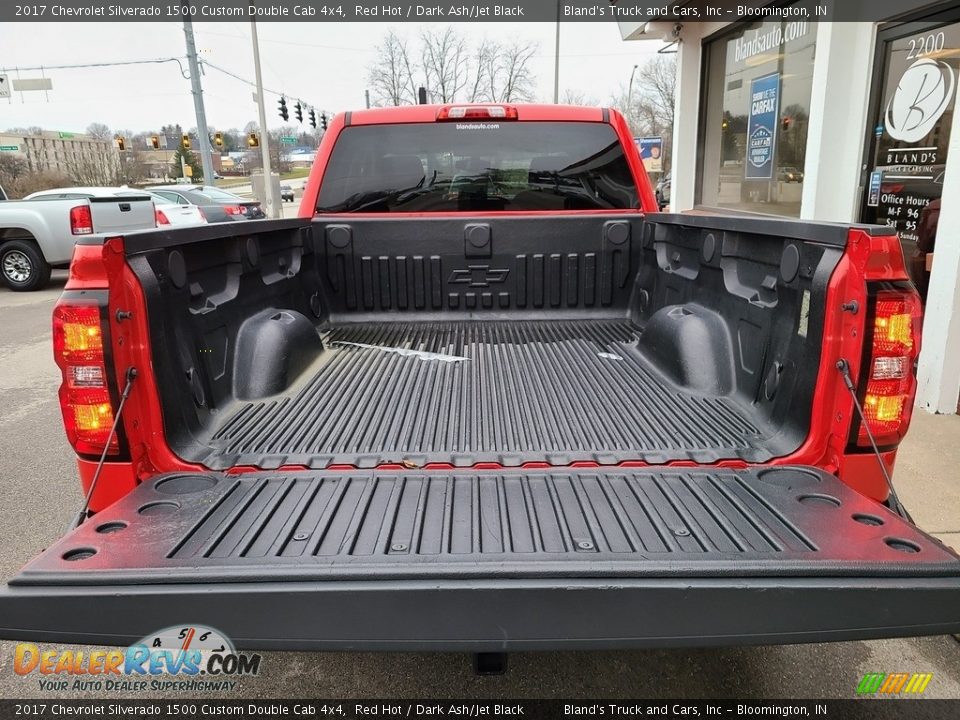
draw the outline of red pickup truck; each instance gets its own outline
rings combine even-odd
[[[0,594],[0,636],[120,644],[184,621],[214,626],[248,648],[508,650],[816,641],[960,632],[960,557],[911,523],[887,480],[913,407],[921,308],[891,229],[737,215],[661,214],[623,118],[615,110],[531,105],[444,105],[348,112],[335,118],[323,139],[297,219],[138,232],[77,246],[68,285],[54,312],[54,348],[64,378],[59,397],[89,503],[75,528],[29,563]]]

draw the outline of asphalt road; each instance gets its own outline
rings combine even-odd
[[[926,692],[927,697],[960,698],[960,643],[950,637],[827,644],[744,648],[618,652],[521,653],[511,656],[509,672],[503,676],[474,677],[469,656],[463,654],[265,653],[260,676],[242,681],[236,691],[223,697],[267,698],[274,697],[592,697],[697,698],[780,697],[791,698],[850,697],[865,672],[931,672],[935,675]],[[0,557],[0,578],[8,578],[28,559],[61,534],[81,503],[72,456],[63,434],[56,394],[59,380],[50,345],[50,312],[63,284],[63,273],[56,273],[52,287],[39,293],[17,294],[0,288]],[[958,418],[937,418],[932,430],[922,429],[919,444],[913,458],[902,458],[900,470],[921,467],[928,478],[939,473],[941,493],[909,485],[903,495],[923,523],[923,502],[929,507],[930,523],[945,523],[933,529],[946,533],[958,532],[956,507],[945,513],[958,496],[955,472],[960,423]],[[0,641],[0,698],[94,697],[98,694],[41,691],[36,676],[22,677],[12,672],[14,642]]]

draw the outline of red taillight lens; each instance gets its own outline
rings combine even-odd
[[[910,420],[916,388],[914,365],[920,349],[921,307],[919,297],[913,290],[907,291],[880,291],[876,295],[871,354],[868,367],[867,386],[863,406],[869,428],[879,446],[895,444],[904,436]],[[858,445],[869,445],[866,428],[861,426],[858,436]]]
[[[479,105],[477,106],[450,106],[441,108],[437,115],[437,121],[460,120],[518,120],[518,112],[516,107],[504,105]]]
[[[69,214],[71,233],[75,235],[93,234],[92,214],[89,205],[82,205],[70,209]]]
[[[155,209],[155,219],[157,227],[164,225],[171,225],[169,220],[163,211],[159,209]]]
[[[244,207],[237,205],[224,205],[224,209],[227,214],[235,216],[244,214]]]
[[[107,380],[100,309],[97,305],[61,303],[55,307],[53,315],[53,335],[55,359],[62,372],[62,381],[59,396],[68,440],[78,453],[99,455],[107,444],[114,418]],[[109,445],[109,454],[118,454],[119,441],[114,436]]]

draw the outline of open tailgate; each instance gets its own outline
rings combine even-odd
[[[216,626],[243,648],[498,650],[571,647],[587,648],[817,641],[960,632],[960,558],[934,538],[820,470],[805,467],[749,468],[590,468],[430,471],[310,471],[158,476],[63,537],[23,568],[0,595],[0,636],[13,639],[127,644],[159,628],[187,622]]]

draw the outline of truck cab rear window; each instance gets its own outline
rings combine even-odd
[[[622,148],[612,128],[607,124],[567,122],[446,122],[348,127],[340,133],[322,182],[317,205],[317,212],[470,212],[626,209],[639,207],[638,194]]]

